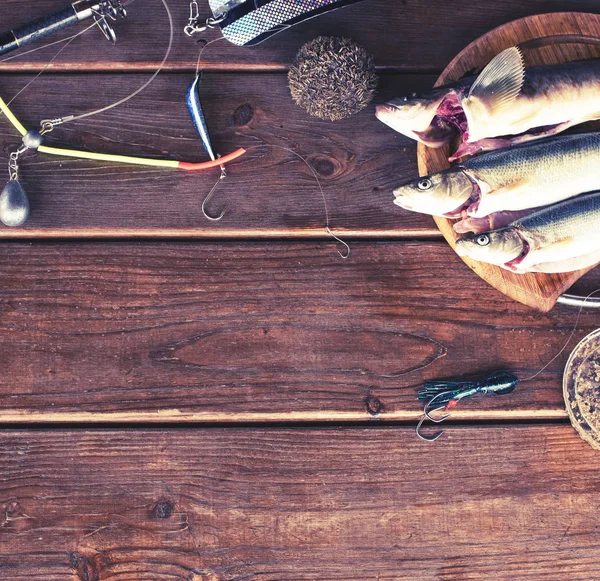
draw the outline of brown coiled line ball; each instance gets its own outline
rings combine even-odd
[[[346,38],[321,36],[304,45],[298,53],[288,75],[290,91],[295,102],[313,116],[334,121],[348,117],[364,109],[374,98],[378,82],[373,59],[363,47]]]

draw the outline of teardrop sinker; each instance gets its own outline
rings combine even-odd
[[[10,180],[7,184],[0,195],[0,219],[6,226],[17,227],[22,225],[27,221],[30,211],[30,207],[28,197],[20,183],[16,180]]]

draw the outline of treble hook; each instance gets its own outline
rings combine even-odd
[[[206,207],[207,203],[211,200],[217,188],[223,179],[224,180],[227,176],[227,174],[225,166],[220,166],[221,170],[220,177],[204,200],[202,204],[202,211],[205,217],[206,218],[211,221],[220,221],[225,215],[227,211],[227,205],[223,208],[219,216],[217,217],[210,216],[207,212]]]
[[[444,430],[440,430],[430,437],[425,436],[421,433],[421,429],[425,421],[428,420],[434,423],[439,424],[449,417],[450,414],[446,414],[439,418],[434,418],[431,414],[447,409],[448,404],[441,405],[434,409],[430,409],[437,398],[447,395],[448,392],[441,392],[428,401],[425,405],[423,410],[423,414],[416,428],[416,433],[419,438],[425,441],[433,442],[443,435]]]
[[[445,404],[434,409],[435,410],[430,410],[435,400],[445,395],[449,392],[441,392],[435,396],[426,403],[424,407],[424,416],[431,421],[435,423],[440,423],[449,417],[450,414],[447,414],[438,419],[433,418],[430,414],[443,410],[447,408],[448,404]]]

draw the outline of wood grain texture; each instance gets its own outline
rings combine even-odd
[[[262,430],[88,431],[3,432],[0,436],[0,570],[1,580],[90,581],[231,581],[244,579],[266,581],[345,581],[349,579],[401,581],[513,581],[517,579],[588,581],[600,577],[597,518],[599,455],[580,440],[569,426],[450,428],[435,445],[417,440],[413,429]]]
[[[208,69],[248,71],[267,70],[283,71],[289,66],[301,45],[319,35],[337,35],[351,37],[365,46],[381,68],[408,72],[440,72],[453,56],[471,42],[491,29],[511,20],[538,13],[564,11],[598,12],[598,0],[478,0],[455,0],[451,3],[444,0],[367,0],[361,3],[314,19],[276,36],[257,47],[237,47],[223,40],[214,45],[203,54],[203,66]],[[159,0],[136,0],[128,8],[131,16],[115,25],[119,41],[114,47],[104,40],[100,31],[94,30],[77,39],[64,51],[51,68],[55,70],[151,70],[160,62],[167,44],[168,28],[166,16]],[[194,41],[184,36],[183,28],[189,18],[189,0],[169,0],[176,28],[175,45],[167,67],[173,70],[195,71],[198,49]],[[34,13],[30,3],[19,0],[3,0],[0,7],[0,21],[3,29],[21,25],[40,13],[63,7],[66,0],[36,0]],[[51,48],[0,64],[0,70],[9,71],[28,69],[41,69],[58,49]],[[208,16],[208,1],[200,0],[201,12]],[[203,38],[216,39],[221,34],[216,30],[206,34]],[[65,36],[84,27],[66,30]]]
[[[7,243],[0,247],[0,356],[3,372],[0,376],[0,422],[129,421],[171,422],[310,421],[416,419],[422,409],[414,394],[424,380],[506,368],[528,378],[557,355],[569,337],[578,312],[561,306],[548,314],[537,313],[505,297],[472,274],[445,243],[353,243],[351,257],[345,261],[338,257],[334,244],[251,243],[22,245]],[[454,419],[519,419],[566,418],[560,382],[568,348],[536,380],[525,382],[511,396],[476,398],[453,410]],[[571,344],[597,326],[597,313],[583,313]],[[584,291],[598,287],[598,275],[593,275]]]
[[[506,49],[531,39],[564,34],[581,34],[600,38],[600,16],[591,14],[563,13],[558,14],[534,16],[510,23],[488,33],[464,49],[448,66],[437,81],[437,87],[462,78],[468,71],[481,69],[497,54]],[[507,295],[534,308],[545,311],[551,309],[560,295],[570,288],[588,269],[569,273],[555,274],[544,274],[538,273],[516,274],[496,266],[466,258],[465,262],[482,278]],[[600,48],[581,44],[551,46],[527,54],[527,65],[553,64],[600,56]],[[449,168],[447,148],[432,150],[419,143],[418,150],[419,168],[422,176]],[[452,227],[454,221],[443,218],[434,219],[448,241],[454,248],[454,242],[461,237]]]
[[[321,181],[327,201],[333,229],[348,236],[440,236],[431,218],[404,211],[393,204],[392,188],[417,176],[415,144],[376,120],[373,106],[353,118],[336,123],[315,120],[292,102],[284,75],[205,75],[200,89],[216,152],[226,154],[242,146],[248,148],[248,155],[230,166],[229,176],[208,208],[215,214],[225,203],[230,211],[220,223],[208,222],[201,213],[200,204],[218,178],[218,170],[196,173],[71,160],[39,154],[23,156],[20,178],[31,198],[32,216],[24,228],[0,227],[0,237],[87,237],[158,236],[171,237],[326,236],[323,199],[311,169],[286,147],[305,157]],[[159,77],[151,88],[126,105],[102,115],[56,128],[45,143],[98,152],[197,161],[208,159],[191,123],[183,100],[192,75],[174,74]],[[14,101],[13,110],[27,127],[38,127],[40,119],[91,111],[133,91],[148,78],[144,75],[52,75],[43,77]],[[432,86],[435,79],[429,75],[386,75],[382,80],[379,99]],[[0,166],[21,141],[6,119],[0,118]],[[0,94],[9,101],[32,77],[11,74],[0,79]]]

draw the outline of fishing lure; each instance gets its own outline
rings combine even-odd
[[[212,161],[216,162],[221,156],[215,155],[209,133],[200,98],[200,86],[201,74],[199,70],[196,76],[189,87],[186,96],[186,102],[192,122],[201,141]],[[220,214],[216,217],[209,215],[205,207],[214,194],[218,185],[227,177],[227,172],[225,166],[220,162],[221,173],[219,179],[204,200],[202,204],[202,211],[205,217],[211,221],[218,221],[222,219],[227,211],[226,207],[221,210]]]
[[[49,120],[42,122],[40,131],[28,131],[14,115],[0,96],[0,109],[23,138],[21,147],[9,155],[9,181],[0,195],[0,219],[5,225],[15,227],[23,225],[29,217],[30,206],[27,195],[19,181],[19,157],[27,151],[38,151],[43,154],[89,160],[171,169],[179,169],[187,171],[201,171],[221,166],[223,172],[224,166],[245,154],[246,150],[242,148],[220,159],[197,163],[98,153],[76,150],[43,146],[43,136],[54,129],[54,122]]]
[[[204,20],[200,17],[198,3],[194,0],[191,3],[190,21],[185,28],[185,33],[189,36],[205,31],[209,28],[219,27],[226,39],[238,46],[250,46],[258,44],[275,34],[304,21],[324,13],[356,3],[363,0],[208,0],[213,16]]]
[[[166,0],[161,0],[169,17],[170,35],[168,48],[161,64],[151,78],[132,94],[106,107],[79,115],[72,115],[62,118],[42,120],[39,131],[28,131],[13,113],[7,103],[0,96],[0,109],[22,137],[22,145],[9,155],[9,181],[0,195],[0,219],[5,225],[14,227],[23,225],[29,217],[30,207],[27,195],[19,181],[19,159],[27,151],[38,151],[45,154],[89,160],[192,171],[199,171],[217,167],[221,168],[220,182],[226,175],[225,165],[244,155],[247,151],[242,148],[226,156],[218,158],[214,155],[197,90],[195,92],[196,96],[191,98],[190,105],[194,106],[194,120],[205,148],[212,159],[207,162],[195,163],[127,156],[96,153],[78,150],[49,147],[43,144],[45,134],[52,132],[57,125],[85,118],[105,112],[126,102],[137,95],[149,85],[161,71],[169,56],[173,42],[174,28],[172,16]],[[202,206],[207,217],[204,206],[214,191],[214,187]]]
[[[127,13],[121,0],[78,0],[63,8],[34,21],[0,35],[0,55],[13,51],[25,45],[46,37],[51,34],[77,23],[93,18],[108,40],[114,43],[116,42],[116,33],[108,20],[116,21],[118,17],[125,18]]]
[[[426,402],[423,410],[423,414],[415,430],[419,438],[426,441],[436,441],[444,432],[440,431],[429,437],[422,435],[421,429],[426,419],[437,424],[448,418],[449,413],[439,418],[433,417],[431,414],[452,409],[462,400],[477,394],[489,394],[502,395],[511,393],[516,388],[519,381],[515,375],[507,371],[499,371],[479,381],[439,380],[425,381],[423,388],[417,392],[418,399]]]

